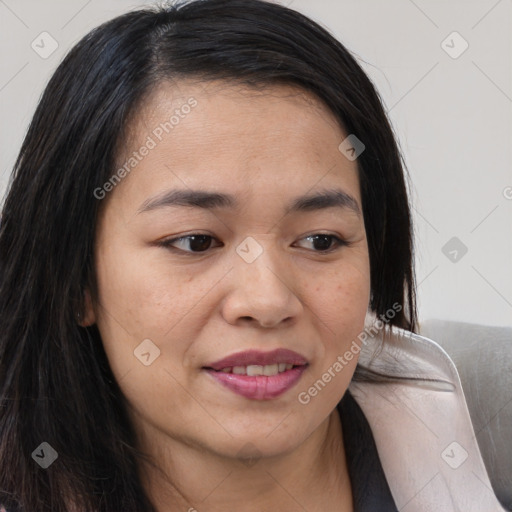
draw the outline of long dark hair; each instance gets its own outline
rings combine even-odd
[[[356,135],[367,147],[357,160],[371,268],[371,311],[383,316],[396,302],[404,306],[389,323],[414,331],[416,323],[411,222],[402,158],[376,89],[348,50],[319,25],[289,8],[259,0],[194,0],[163,8],[143,9],[117,17],[90,32],[69,52],[47,85],[31,123],[14,168],[0,223],[0,504],[33,512],[69,510],[70,497],[81,511],[154,511],[137,473],[142,454],[136,450],[135,435],[128,418],[125,400],[112,374],[96,326],[81,328],[76,321],[86,287],[94,294],[93,242],[100,202],[93,193],[113,175],[117,147],[126,135],[127,124],[145,98],[161,80],[193,77],[200,80],[221,79],[257,87],[281,83],[296,84],[325,101],[347,133]],[[32,453],[45,441],[58,453],[58,460],[46,471],[37,465]]]

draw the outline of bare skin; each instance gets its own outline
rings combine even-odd
[[[328,109],[311,95],[288,85],[260,91],[219,82],[203,84],[183,81],[178,84],[162,84],[141,108],[118,159],[121,166],[152,137],[154,145],[121,182],[106,195],[97,228],[95,259],[98,284],[98,300],[88,295],[84,326],[97,322],[112,369],[130,405],[130,414],[138,436],[140,449],[148,453],[159,470],[141,463],[140,471],[145,487],[159,512],[175,510],[207,512],[226,511],[353,511],[353,505],[339,415],[335,407],[347,389],[358,361],[356,355],[307,405],[298,401],[298,393],[307,391],[348,348],[363,328],[370,295],[369,261],[356,162],[348,160],[337,148],[346,135]],[[204,368],[210,363],[243,350],[269,351],[279,348],[294,350],[309,362],[298,383],[273,399],[251,399],[236,393],[216,381]],[[170,205],[144,210],[152,199],[171,189],[194,190],[231,194],[239,203],[232,208]],[[298,197],[336,189],[346,195],[342,205],[289,212],[284,208]],[[262,253],[249,264],[236,250],[247,237],[254,238]],[[149,338],[153,358],[157,346],[160,354],[147,366],[133,355],[138,346]],[[179,110],[179,121],[167,133],[154,130]],[[210,236],[202,246],[186,237],[193,235]],[[182,108],[192,97],[196,103],[192,108]],[[312,238],[324,234],[323,245]]]

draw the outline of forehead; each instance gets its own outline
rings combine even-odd
[[[151,133],[157,140],[158,145],[171,146],[174,140],[178,149],[184,143],[195,137],[194,144],[199,147],[213,140],[225,146],[236,144],[245,150],[258,149],[258,143],[265,140],[268,149],[272,147],[272,140],[283,149],[299,146],[305,150],[316,146],[319,151],[327,146],[333,137],[336,143],[344,133],[343,127],[323,101],[311,93],[295,85],[279,84],[260,86],[251,86],[219,80],[205,82],[190,79],[177,81],[164,81],[157,85],[135,113],[127,127],[129,136],[125,138],[125,148],[132,149],[135,143]],[[325,144],[319,145],[320,139],[324,139]],[[255,137],[251,142],[247,135]],[[195,106],[190,108],[192,102]]]
[[[252,106],[255,110],[265,110],[265,105],[274,105],[279,102],[283,108],[294,106],[304,111],[304,114],[316,112],[323,117],[327,117],[332,124],[337,124],[337,120],[331,111],[323,101],[311,92],[295,84],[289,83],[273,83],[249,85],[240,81],[221,79],[205,80],[198,78],[185,78],[176,80],[162,80],[152,89],[140,106],[138,120],[155,114],[158,109],[178,106],[192,96],[199,98],[206,104],[218,103],[237,102],[239,107],[243,104],[249,112]]]
[[[245,190],[247,196],[261,193],[272,194],[283,187],[296,195],[302,195],[317,184],[324,188],[345,184],[359,200],[357,164],[344,157],[337,148],[346,135],[343,128],[328,107],[312,94],[296,86],[276,85],[257,88],[222,81],[202,82],[189,80],[176,82],[162,82],[151,94],[133,117],[119,153],[118,166],[122,165],[139,149],[148,144],[151,148],[130,174],[126,182],[137,182],[137,188],[153,194],[176,184],[197,189],[199,184],[204,189],[231,188],[232,192]]]

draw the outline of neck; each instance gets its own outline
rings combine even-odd
[[[147,432],[144,438],[152,440],[151,444],[144,443],[145,451],[150,453],[155,466],[144,463],[140,471],[144,487],[158,512],[168,512],[172,510],[207,512],[234,510],[242,512],[259,512],[263,510],[279,510],[283,512],[292,512],[302,509],[312,512],[331,510],[346,512],[353,511],[351,488],[346,461],[339,415],[336,408],[327,419],[299,446],[290,453],[277,457],[243,460],[223,457],[195,446],[187,446],[159,432]]]

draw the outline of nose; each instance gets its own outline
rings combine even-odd
[[[231,285],[222,307],[222,313],[225,320],[232,325],[253,324],[260,327],[269,328],[276,328],[294,323],[303,310],[303,304],[293,287],[297,284],[289,266],[276,251],[272,251],[266,247],[258,258],[250,263],[237,255],[234,259],[234,267],[231,273]]]

